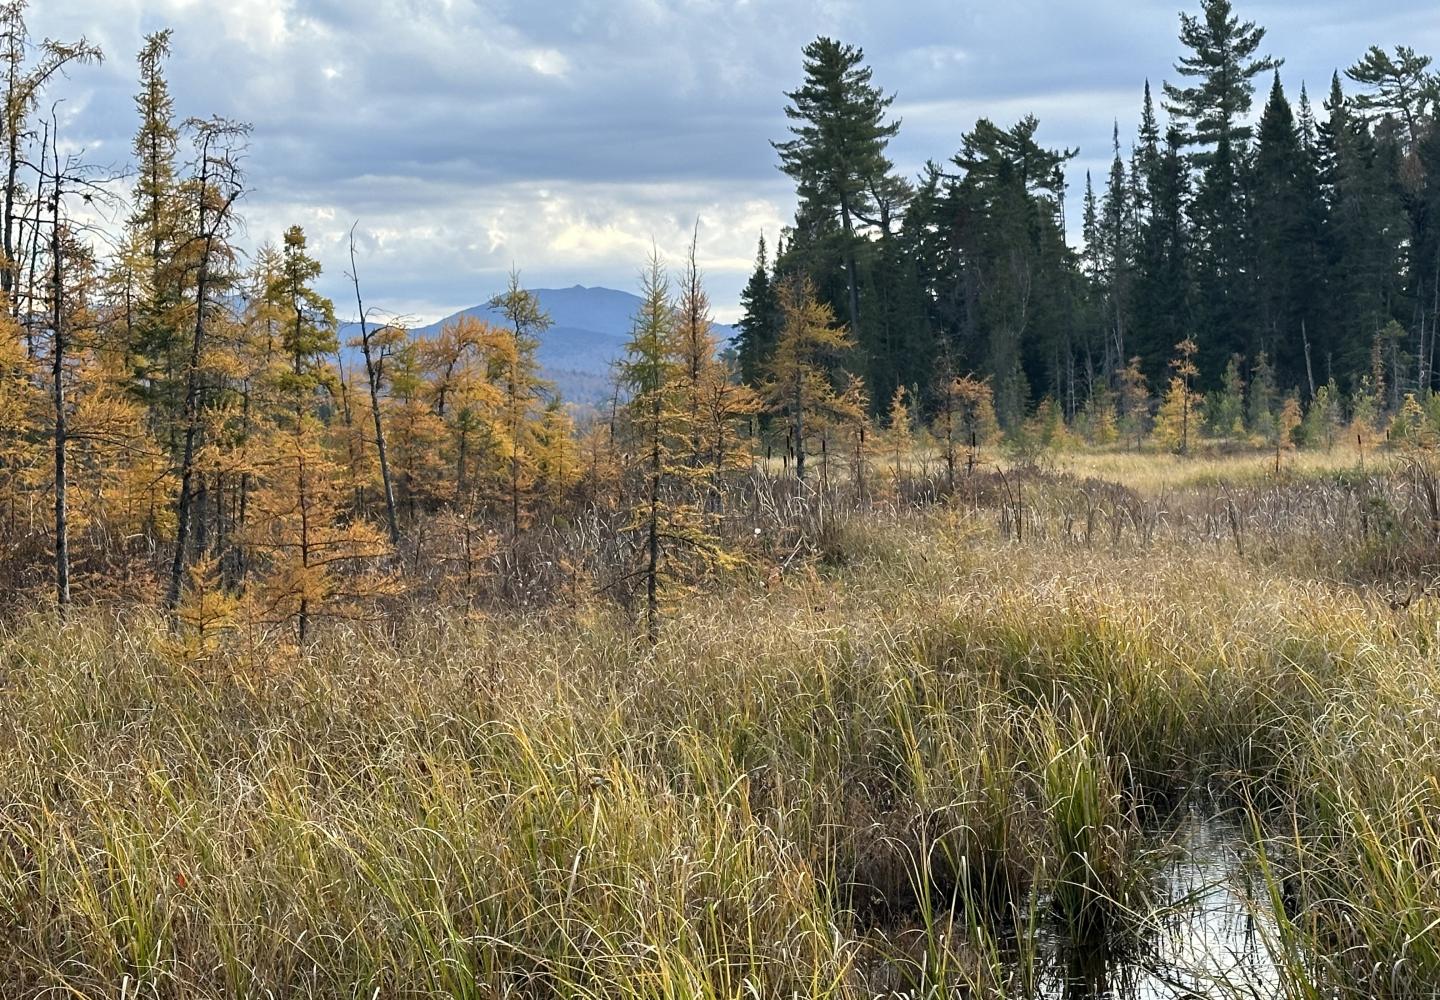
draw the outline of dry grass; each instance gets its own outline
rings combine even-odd
[[[1028,994],[1046,927],[1088,937],[1123,935],[1146,918],[1154,841],[1147,834],[1186,795],[1247,806],[1256,828],[1256,857],[1274,894],[1260,896],[1288,995],[1425,996],[1440,990],[1440,666],[1440,602],[1423,593],[1399,608],[1388,592],[1315,571],[1318,546],[1359,552],[1379,541],[1335,539],[1341,499],[1301,506],[1255,499],[1274,544],[1240,551],[1189,513],[1148,537],[1060,530],[1082,486],[1031,480],[1031,531],[1013,542],[994,504],[830,522],[816,561],[766,592],[744,586],[685,604],[654,651],[603,607],[542,620],[409,611],[384,628],[336,629],[303,656],[259,657],[236,645],[201,663],[177,663],[158,619],[90,613],[62,627],[37,614],[0,631],[0,689],[9,723],[0,737],[0,975],[9,997],[866,997],[920,987],[930,995]],[[1387,487],[1399,531],[1418,517],[1400,480]]]
[[[1271,451],[1250,449],[1230,454],[1210,452],[1189,456],[1149,451],[1084,449],[1055,453],[1050,459],[1056,468],[1083,478],[1093,478],[1118,483],[1150,496],[1198,487],[1249,486],[1265,483],[1275,478],[1275,454]],[[1332,473],[1362,470],[1380,473],[1397,465],[1395,453],[1367,451],[1363,456],[1352,443],[1329,450],[1300,450],[1286,452],[1281,458],[1281,477],[1312,478]]]

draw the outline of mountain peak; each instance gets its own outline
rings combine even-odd
[[[613,362],[620,358],[632,333],[634,318],[643,302],[638,295],[605,287],[576,284],[570,287],[531,289],[553,324],[541,337],[537,355],[545,377],[555,382],[566,401],[592,405],[605,398]],[[489,306],[489,296],[479,304],[459,311],[429,325],[411,329],[412,338],[435,337],[443,327],[465,315],[503,325],[504,315]],[[715,323],[714,333],[723,344],[733,339],[735,328]],[[342,329],[342,341],[358,334],[358,326],[352,335]]]

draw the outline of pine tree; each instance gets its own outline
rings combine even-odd
[[[1403,123],[1405,148],[1408,152],[1417,146],[1427,125],[1426,120],[1440,98],[1440,76],[1430,70],[1432,58],[1416,53],[1412,47],[1396,45],[1393,57],[1379,46],[1371,46],[1362,59],[1345,71],[1346,75],[1364,88],[1355,100],[1355,108],[1362,115],[1377,117],[1391,116]]]
[[[1248,287],[1234,278],[1250,269],[1251,248],[1247,244],[1247,200],[1245,196],[1245,173],[1251,129],[1246,120],[1252,105],[1255,77],[1279,68],[1281,60],[1257,54],[1266,31],[1252,22],[1242,22],[1233,12],[1230,0],[1202,0],[1200,17],[1182,14],[1180,38],[1188,51],[1174,67],[1181,76],[1194,82],[1188,86],[1165,85],[1166,108],[1185,129],[1185,143],[1197,149],[1190,158],[1202,171],[1192,210],[1194,225],[1194,269],[1199,315],[1196,322],[1206,349],[1206,362],[1218,368],[1221,358],[1252,348],[1247,339],[1247,320],[1253,315]]]
[[[793,139],[772,144],[780,155],[781,169],[795,181],[804,214],[838,217],[840,225],[840,255],[845,271],[849,319],[852,330],[862,330],[856,231],[862,216],[873,214],[876,190],[888,177],[892,166],[885,153],[889,141],[898,131],[900,122],[884,120],[894,99],[872,84],[872,71],[863,64],[863,50],[820,36],[804,48],[806,83],[786,95],[791,103],[785,108]]]

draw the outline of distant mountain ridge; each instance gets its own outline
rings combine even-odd
[[[549,315],[553,325],[541,336],[537,356],[546,378],[555,383],[563,398],[579,405],[595,405],[607,398],[612,364],[622,356],[642,300],[633,293],[602,287],[576,285],[568,288],[530,290],[538,297],[542,310]],[[418,338],[434,337],[446,325],[466,315],[497,324],[504,323],[504,316],[484,303],[461,310],[429,325],[412,328],[411,335]],[[723,349],[732,342],[737,332],[732,326],[716,323],[713,330]],[[359,335],[359,323],[343,323],[339,331],[343,343]]]

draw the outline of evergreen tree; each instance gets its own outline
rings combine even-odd
[[[1318,131],[1326,218],[1322,248],[1327,290],[1325,348],[1341,371],[1362,372],[1372,339],[1393,320],[1392,306],[1396,304],[1407,224],[1380,150],[1362,119],[1353,114],[1336,73],[1325,108],[1329,115]],[[1388,379],[1388,406],[1398,406],[1402,386],[1397,378]]]
[[[1234,14],[1230,0],[1202,0],[1200,17],[1182,13],[1180,39],[1188,51],[1174,67],[1181,77],[1194,82],[1187,86],[1165,85],[1168,112],[1182,128],[1186,144],[1194,149],[1190,160],[1202,170],[1191,213],[1194,224],[1192,266],[1196,284],[1197,326],[1206,366],[1218,368],[1223,357],[1251,350],[1247,328],[1253,321],[1250,286],[1236,277],[1250,272],[1252,256],[1247,240],[1248,203],[1245,194],[1245,176],[1251,130],[1246,120],[1252,105],[1255,77],[1278,68],[1281,60],[1257,54],[1266,31]]]
[[[791,103],[785,108],[794,138],[773,144],[780,155],[781,169],[796,182],[802,213],[813,218],[839,218],[839,257],[844,267],[849,323],[855,332],[863,329],[860,314],[860,278],[857,268],[857,229],[863,221],[878,214],[876,193],[886,182],[892,165],[885,155],[889,140],[898,132],[900,122],[884,120],[894,99],[872,84],[873,71],[864,65],[862,49],[820,36],[804,49],[805,84],[786,95]]]
[[[280,267],[267,291],[267,296],[282,316],[279,331],[279,349],[289,361],[290,373],[285,388],[297,413],[312,399],[316,389],[330,378],[331,372],[326,361],[337,349],[335,314],[332,302],[314,289],[313,284],[321,273],[321,264],[307,252],[307,240],[302,227],[292,226],[285,232]]]
[[[1430,70],[1432,57],[1419,54],[1410,46],[1396,45],[1393,57],[1379,46],[1371,46],[1362,59],[1345,71],[1347,76],[1362,87],[1355,99],[1355,108],[1363,117],[1394,117],[1403,127],[1403,140],[1407,151],[1415,149],[1421,139],[1429,116],[1440,97],[1440,76]]]
[[[132,146],[137,162],[137,181],[132,195],[135,206],[128,223],[135,248],[136,299],[128,313],[133,317],[129,346],[145,381],[141,391],[153,408],[156,425],[173,428],[183,397],[185,340],[181,310],[181,280],[186,271],[176,256],[181,237],[179,214],[181,210],[176,167],[178,131],[174,123],[173,103],[164,73],[164,62],[170,53],[171,31],[151,33],[139,55],[140,89],[134,101],[141,120]]]
[[[1262,352],[1255,358],[1247,397],[1249,430],[1254,434],[1268,440],[1273,437],[1279,394],[1274,371],[1267,354]]]
[[[1242,373],[1242,357],[1233,354],[1226,365],[1219,390],[1211,395],[1207,420],[1210,432],[1217,437],[1228,438],[1243,438],[1245,431],[1245,385]]]
[[[1189,194],[1189,177],[1180,152],[1181,136],[1173,128],[1168,134],[1165,148],[1156,165],[1150,185],[1150,208],[1141,236],[1136,293],[1135,356],[1147,378],[1159,378],[1164,372],[1170,346],[1182,340],[1191,316],[1190,302],[1191,233],[1186,214],[1186,206]]]
[[[741,294],[742,316],[738,324],[737,351],[741,377],[747,385],[755,386],[760,384],[777,336],[778,309],[770,274],[765,240],[762,234],[758,245],[755,269]]]
[[[1261,331],[1257,347],[1274,357],[1279,377],[1288,384],[1303,382],[1314,388],[1313,361],[1310,354],[1309,331],[1319,326],[1317,308],[1321,294],[1319,253],[1323,212],[1315,170],[1277,72],[1260,124],[1252,176],[1251,223],[1255,241],[1255,279]]]

